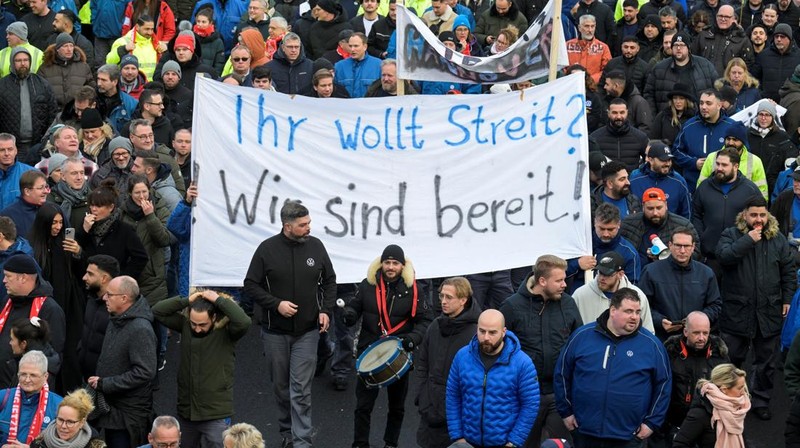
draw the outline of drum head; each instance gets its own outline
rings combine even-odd
[[[398,340],[393,338],[381,341],[377,344],[373,344],[366,352],[364,352],[358,366],[358,370],[362,372],[370,372],[377,368],[382,366],[389,362],[394,357],[398,355]]]

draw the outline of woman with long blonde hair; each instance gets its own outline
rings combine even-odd
[[[722,78],[715,81],[714,86],[719,91],[723,86],[728,85],[736,91],[737,95],[737,99],[734,110],[737,112],[742,110],[757,102],[762,98],[759,89],[759,81],[751,75],[745,62],[742,58],[737,57],[730,60],[727,65]]]

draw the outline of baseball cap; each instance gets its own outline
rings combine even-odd
[[[648,152],[648,156],[652,158],[656,158],[662,161],[665,161],[674,158],[674,156],[671,151],[669,147],[662,142],[655,142],[650,145],[650,149]]]
[[[652,200],[657,200],[661,201],[666,202],[667,200],[665,193],[660,189],[655,187],[651,187],[644,191],[642,198],[642,204]]]
[[[620,254],[614,251],[603,253],[595,268],[600,274],[608,276],[615,274],[617,272],[624,270],[625,259]]]

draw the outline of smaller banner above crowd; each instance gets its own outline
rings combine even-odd
[[[549,70],[553,18],[554,14],[553,2],[551,0],[523,35],[509,48],[504,52],[485,57],[468,56],[447,48],[417,15],[399,4],[397,8],[397,69],[399,78],[412,80],[483,84],[508,83],[525,81],[546,76]],[[568,60],[563,33],[559,33],[558,52],[558,67],[564,67]]]

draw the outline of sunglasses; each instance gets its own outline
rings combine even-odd
[[[244,62],[249,61],[249,58],[241,57],[235,57],[237,58],[232,58],[232,61],[237,62]]]

